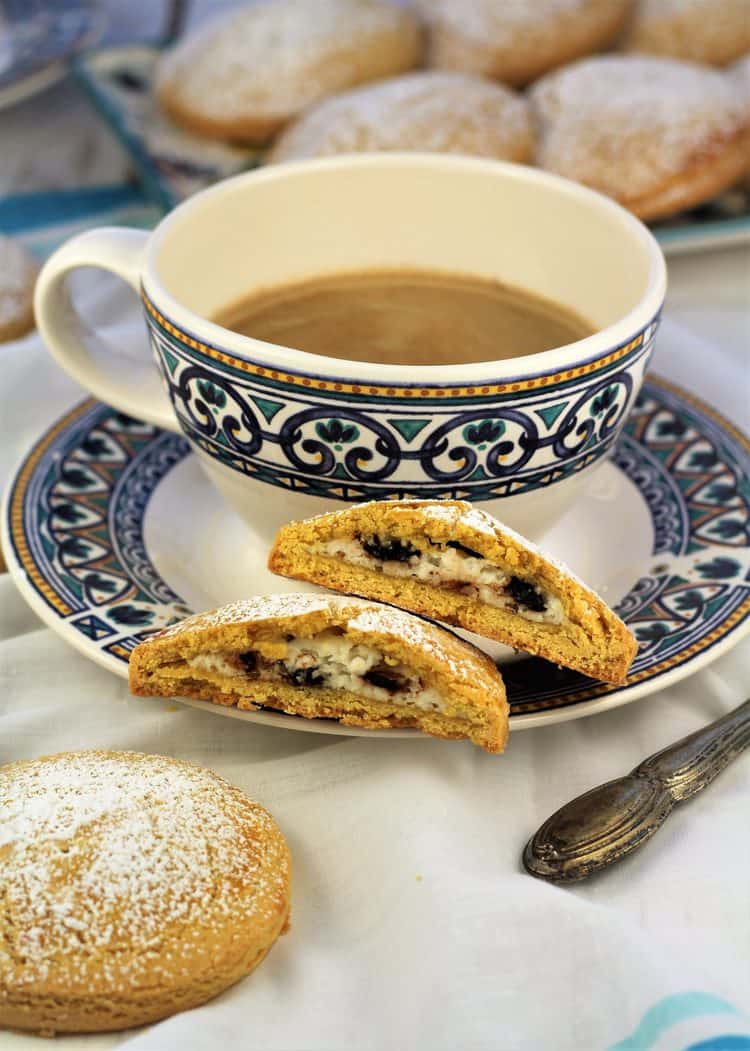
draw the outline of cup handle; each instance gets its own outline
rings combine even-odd
[[[75,236],[56,251],[43,266],[36,283],[34,306],[38,329],[51,355],[64,370],[99,399],[132,416],[171,431],[180,432],[178,422],[153,360],[144,357],[138,360],[118,354],[117,348],[92,329],[74,309],[66,283],[69,273],[79,267],[99,267],[123,279],[140,295],[140,276],[146,243],[150,235],[145,231],[113,227],[98,229]]]

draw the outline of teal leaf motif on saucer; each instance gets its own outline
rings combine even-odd
[[[54,511],[55,516],[64,522],[72,524],[83,520],[86,516],[84,511],[72,504],[66,503],[55,506]]]
[[[111,608],[109,612],[109,616],[116,624],[132,626],[143,626],[151,623],[154,616],[153,612],[148,610],[138,609],[129,605],[122,605]]]
[[[733,559],[719,556],[707,563],[699,563],[696,567],[698,573],[705,578],[712,577],[720,580],[731,579],[737,576],[741,573],[742,567],[741,563]]]
[[[742,537],[746,530],[747,526],[747,522],[740,519],[726,517],[717,522],[708,529],[709,533],[724,540],[731,540]]]
[[[105,592],[112,593],[118,590],[116,582],[97,573],[92,572],[83,577],[83,583],[90,589],[95,589],[101,592]]]

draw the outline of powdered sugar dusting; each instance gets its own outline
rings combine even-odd
[[[30,309],[37,266],[34,260],[22,245],[11,238],[0,235],[0,325],[9,324],[22,320]]]
[[[158,72],[158,85],[177,91],[187,105],[199,112],[227,119],[246,116],[250,108],[256,115],[291,114],[323,96],[368,78],[357,75],[364,50],[383,33],[403,33],[416,40],[416,28],[410,14],[380,0],[268,0],[225,16],[191,36],[164,57]],[[405,67],[398,60],[394,68],[382,70],[381,76]]]
[[[680,61],[637,55],[612,55],[584,59],[542,79],[531,89],[531,99],[541,126],[537,162],[542,166],[627,201],[659,189],[664,182],[723,149],[726,143],[748,126],[746,110],[727,75]]]
[[[93,751],[57,755],[0,768],[0,932],[0,985],[19,990],[66,975],[65,988],[103,983],[112,994],[134,989],[158,977],[166,983],[188,973],[186,961],[201,953],[200,942],[207,932],[236,926],[238,916],[263,922],[265,909],[278,911],[287,891],[288,873],[285,860],[273,868],[266,853],[279,835],[271,815],[212,772],[161,756]],[[172,959],[164,955],[165,945],[176,936],[181,950]]]
[[[527,0],[504,0],[500,3],[495,0],[417,0],[417,6],[427,20],[439,21],[466,37],[482,43],[490,39],[493,45],[502,47],[513,43],[517,36],[560,17],[580,16],[591,4],[591,0],[536,0],[532,3]]]
[[[141,645],[148,645],[157,640],[194,630],[216,626],[228,626],[234,624],[262,622],[279,618],[291,618],[314,613],[327,613],[338,606],[349,606],[356,607],[366,605],[364,600],[306,593],[290,593],[253,596],[207,612],[196,614],[167,628],[153,636]]]
[[[688,58],[711,65],[724,65],[742,55],[750,46],[750,6],[746,0],[638,0],[622,45],[626,50]]]
[[[533,142],[527,100],[505,87],[470,75],[442,72],[421,72],[393,78],[328,99],[304,115],[280,137],[270,156],[271,161],[327,155],[351,151],[423,150],[433,152],[453,152],[525,160]]]
[[[349,622],[349,628],[363,633],[400,639],[413,649],[428,654],[432,660],[440,662],[451,678],[461,681],[471,681],[476,679],[476,659],[479,652],[442,629],[413,615],[392,607],[369,604],[369,608],[364,610]]]
[[[465,501],[452,501],[443,503],[438,501],[425,501],[423,507],[425,519],[429,521],[444,521],[453,525],[460,519],[464,525],[478,532],[494,538],[497,524],[493,518],[478,508]]]

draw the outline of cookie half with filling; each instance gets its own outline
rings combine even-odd
[[[269,559],[269,568],[280,575],[314,582],[325,587],[377,599],[455,625],[610,683],[623,682],[638,646],[633,636],[602,599],[573,575],[566,567],[544,556],[537,547],[484,512],[461,500],[371,502],[287,525],[278,534]]]
[[[436,737],[469,739],[489,752],[502,752],[508,734],[508,712],[503,681],[494,663],[485,654],[444,629],[403,611],[356,598],[308,594],[258,596],[188,618],[137,645],[130,658],[130,689],[135,695],[194,697],[246,710],[273,709],[302,717],[335,719],[346,725],[373,729],[414,728]]]

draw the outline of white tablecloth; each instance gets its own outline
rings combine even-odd
[[[674,813],[650,845],[599,877],[565,890],[525,876],[519,861],[524,842],[546,816],[579,792],[629,770],[646,755],[726,712],[749,694],[750,640],[683,683],[618,710],[585,719],[513,735],[506,756],[493,758],[464,743],[350,739],[271,730],[168,705],[129,698],[125,684],[71,650],[31,614],[6,576],[0,578],[0,762],[72,748],[114,747],[170,754],[208,765],[264,803],[274,813],[290,843],[295,865],[292,926],[256,973],[211,1003],[138,1033],[64,1039],[64,1051],[122,1045],[130,1051],[311,1051],[319,1049],[496,1049],[500,1051],[686,1051],[739,1051],[750,1048],[750,842],[750,755],[730,766],[710,789]],[[662,331],[654,368],[686,385],[746,425],[748,413],[748,252],[736,251],[673,261],[669,302],[672,320]],[[0,349],[0,487],[27,445],[81,393],[51,363],[34,337]],[[1,1051],[46,1047],[33,1037],[0,1034]]]

